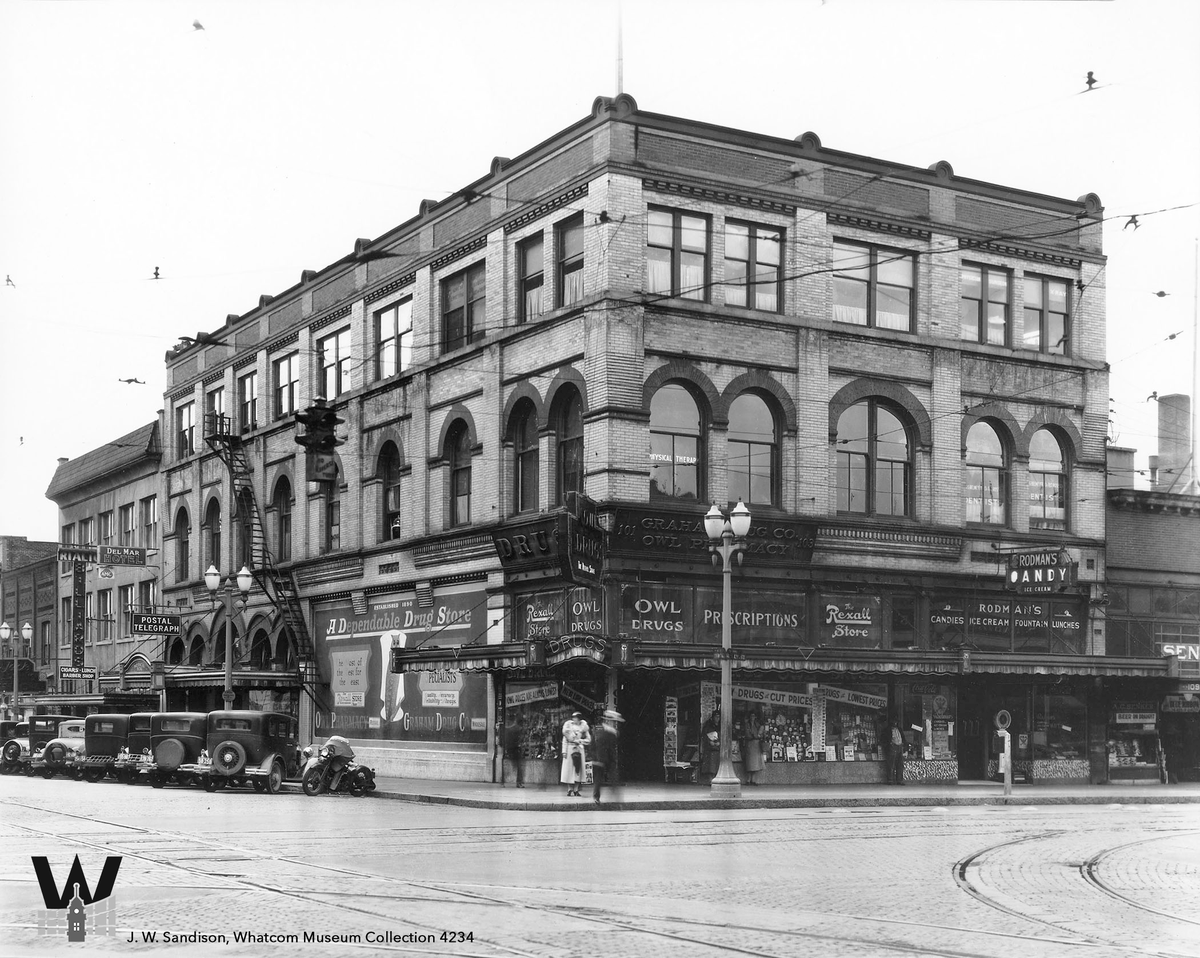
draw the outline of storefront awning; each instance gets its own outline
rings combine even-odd
[[[525,642],[455,647],[437,647],[410,649],[393,649],[392,672],[409,672],[432,671],[447,669],[463,671],[489,671],[507,669],[525,668],[527,664],[527,647]]]
[[[971,651],[970,656],[970,672],[995,674],[1026,674],[1168,678],[1174,674],[1170,657],[1133,657],[1062,655],[1046,653],[1016,653]]]
[[[888,673],[955,673],[959,672],[960,658],[957,654],[940,652],[919,654],[897,650],[811,649],[764,647],[734,648],[730,655],[734,668],[740,670],[844,673],[849,672]],[[708,645],[657,644],[635,645],[633,667],[676,669],[714,669],[720,666],[722,649]]]

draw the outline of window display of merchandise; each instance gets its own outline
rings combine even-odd
[[[1157,731],[1110,730],[1110,739],[1108,744],[1109,767],[1157,767],[1159,759],[1158,752],[1159,748]]]
[[[761,745],[764,761],[779,762],[811,760],[812,729],[810,712],[798,709],[780,709],[776,711],[766,710],[763,715]]]
[[[836,746],[838,761],[882,761],[884,757],[881,740],[883,731],[877,727],[878,717],[875,712],[830,703],[827,707],[826,728],[826,746]]]

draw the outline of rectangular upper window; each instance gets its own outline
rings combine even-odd
[[[114,513],[110,510],[100,513],[99,518],[100,542],[106,544],[111,544],[114,537]]]
[[[385,379],[408,369],[412,363],[413,335],[412,298],[407,298],[376,313],[377,368],[376,373],[377,379]]]
[[[318,394],[329,400],[335,399],[351,388],[351,379],[350,375],[352,359],[351,340],[351,329],[347,327],[317,340],[317,354],[321,372]]]
[[[195,454],[195,402],[188,402],[176,407],[175,411],[176,423],[175,421],[177,439],[176,448],[177,457],[182,458]]]
[[[257,427],[257,406],[258,394],[257,371],[252,371],[238,379],[238,395],[239,427],[241,434],[248,432]]]
[[[225,392],[224,387],[216,387],[205,394],[205,437],[223,435],[227,433],[228,427],[225,417]]]
[[[708,301],[709,265],[709,220],[705,216],[666,209],[650,208],[648,212],[647,255],[647,292],[702,301]]]
[[[293,352],[274,361],[273,365],[274,389],[274,418],[281,418],[295,413],[298,407],[299,361],[299,352]]]
[[[727,304],[774,312],[779,311],[781,300],[781,272],[783,233],[778,229],[727,220],[725,231],[725,300]]]
[[[583,214],[581,213],[556,226],[556,255],[557,307],[568,307],[582,300],[584,295],[584,235]]]
[[[842,323],[893,330],[913,331],[915,267],[913,254],[899,250],[835,240],[833,244],[833,320]]]
[[[1010,272],[991,266],[963,265],[961,269],[961,291],[960,308],[961,336],[962,340],[1003,346],[1008,344],[1010,288]]]
[[[133,502],[119,507],[119,521],[120,545],[131,547],[135,545],[136,524],[135,519],[135,510]]]
[[[1070,330],[1069,281],[1027,274],[1024,278],[1024,331],[1023,340],[1025,348],[1051,354],[1066,355]]]
[[[158,521],[157,496],[150,496],[140,500],[142,539],[142,546],[147,547],[156,546],[158,534],[157,529]]]
[[[446,352],[460,348],[483,338],[485,333],[486,287],[486,264],[481,262],[442,282],[442,293],[443,345]]]
[[[544,312],[544,237],[542,232],[518,244],[518,300],[519,322],[526,322],[539,316]]]

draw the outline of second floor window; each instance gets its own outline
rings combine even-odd
[[[519,321],[524,322],[540,316],[543,312],[544,267],[544,243],[543,234],[539,233],[521,243],[518,248],[519,285],[518,294]]]
[[[578,393],[573,391],[561,405],[556,425],[558,452],[557,458],[558,484],[558,500],[560,504],[566,503],[568,493],[584,493],[584,433],[582,401]]]
[[[745,392],[736,397],[730,406],[727,439],[727,499],[732,502],[741,500],[747,504],[773,505],[776,500],[776,480],[779,443],[775,418],[769,405],[762,396],[752,392]]]
[[[320,394],[330,401],[351,389],[350,372],[352,359],[351,344],[351,332],[348,327],[319,340],[317,347],[321,371]]]
[[[837,426],[837,507],[839,512],[894,516],[903,516],[911,513],[910,489],[911,463],[907,431],[899,418],[892,412],[872,399],[848,407],[839,418]]]
[[[176,545],[176,582],[186,582],[190,577],[190,522],[187,512],[181,509],[177,514],[174,526]]]
[[[460,422],[447,439],[447,446],[449,473],[449,525],[458,526],[469,524],[471,520],[471,453],[470,434],[465,424]]]
[[[222,569],[221,534],[221,509],[217,500],[213,499],[210,503],[205,516],[204,530],[205,557],[204,555],[205,568],[210,565]]]
[[[727,221],[725,237],[725,299],[727,304],[769,311],[778,311],[780,300],[782,248],[782,231],[750,224]]]
[[[1031,529],[1066,529],[1066,502],[1067,478],[1062,448],[1053,433],[1046,429],[1039,429],[1030,440],[1029,477],[1029,520]]]
[[[275,418],[280,418],[294,414],[298,409],[299,359],[298,351],[273,361],[275,403],[274,414]]]
[[[249,432],[257,427],[257,408],[258,394],[257,371],[252,371],[238,379],[239,428],[241,433]]]
[[[669,383],[657,390],[651,400],[650,421],[650,498],[673,498],[696,500],[704,494],[701,485],[701,457],[702,421],[699,406],[687,388],[678,383]]]
[[[136,528],[134,504],[130,503],[120,507],[119,512],[120,546],[131,547],[135,545]]]
[[[651,208],[648,213],[647,254],[647,292],[704,301],[708,299],[709,220],[702,216],[675,211]]]
[[[484,263],[480,263],[444,281],[442,285],[443,338],[444,350],[448,352],[465,346],[482,338],[485,334],[486,288],[486,269]]]
[[[390,442],[385,444],[379,458],[378,474],[382,482],[382,516],[381,541],[388,541],[398,539],[402,536],[401,495],[401,457],[395,444]]]
[[[90,517],[79,520],[78,524],[79,534],[78,543],[84,545],[96,545],[95,530],[95,521]]]
[[[1051,354],[1063,355],[1067,354],[1067,341],[1069,333],[1069,290],[1067,281],[1035,276],[1027,274],[1024,279],[1024,331],[1023,340],[1025,348]]]
[[[339,551],[341,546],[340,476],[328,485],[323,499],[324,507],[324,536],[322,552],[327,553]]]
[[[518,412],[513,430],[514,452],[514,511],[518,513],[536,511],[539,507],[539,480],[540,458],[537,413],[532,403],[526,402]]]
[[[411,297],[376,313],[377,359],[377,378],[383,380],[408,369],[412,362],[413,336],[412,303]]]
[[[910,253],[868,245],[846,243],[835,240],[833,246],[833,319],[837,322],[892,330],[911,331],[913,327],[915,258]]]
[[[273,503],[276,524],[275,533],[275,539],[276,559],[281,562],[289,562],[292,557],[291,541],[292,537],[292,493],[290,483],[285,478],[280,480],[276,487]]]
[[[177,457],[182,458],[193,455],[195,451],[195,402],[188,402],[176,407],[175,413],[176,417]]]
[[[1009,308],[1009,275],[1007,271],[987,266],[963,266],[961,270],[962,289],[960,302],[961,336],[962,340],[1003,346],[1008,344]]]
[[[557,283],[557,306],[568,307],[582,300],[584,295],[584,233],[582,212],[556,227],[557,249],[556,279]]]
[[[130,585],[120,586],[118,604],[122,627],[121,631],[123,636],[129,636],[131,632],[131,613],[135,611],[134,602],[134,586]]]
[[[158,543],[158,531],[157,496],[150,496],[140,500],[141,514],[142,545],[146,547],[155,547]]]
[[[999,525],[1006,525],[1006,507],[1008,491],[1008,474],[1005,450],[999,435],[993,426],[986,422],[977,422],[968,430],[964,468],[964,517],[966,522]]]
[[[112,630],[114,617],[113,600],[113,592],[110,588],[97,591],[97,608],[96,639],[100,641],[106,641],[112,638]]]
[[[142,612],[154,612],[156,603],[156,590],[154,580],[146,580],[138,583],[138,604]]]

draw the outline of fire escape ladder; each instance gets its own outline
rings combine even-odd
[[[290,572],[278,568],[269,549],[264,522],[254,485],[252,467],[241,439],[229,417],[210,413],[206,418],[206,440],[229,471],[236,509],[246,513],[242,520],[248,524],[250,565],[255,581],[276,610],[292,643],[297,678],[301,687],[320,709],[326,698],[313,645],[294,580]]]

